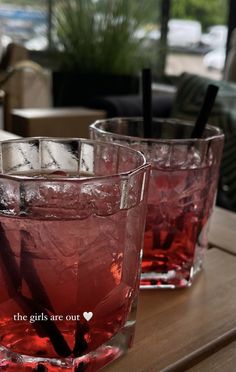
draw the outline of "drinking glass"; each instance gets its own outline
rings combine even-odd
[[[0,333],[0,368],[18,371],[58,371],[62,369],[78,371],[96,371],[125,352],[131,346],[134,334],[135,322],[135,315],[140,275],[140,260],[145,221],[149,167],[143,155],[136,151],[119,145],[79,139],[27,138],[17,140],[5,141],[0,144]]]
[[[207,228],[214,202],[217,185],[218,174],[223,145],[223,135],[220,129],[210,126],[206,127],[203,138],[197,139],[191,139],[193,124],[173,119],[152,119],[151,138],[144,138],[144,127],[142,118],[115,118],[96,122],[90,126],[91,138],[111,142],[117,142],[142,151],[151,163],[151,171],[148,198],[148,208],[145,232],[141,280],[141,288],[170,288],[190,286],[195,276],[202,268],[204,252],[207,246]]]

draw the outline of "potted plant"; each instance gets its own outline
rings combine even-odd
[[[139,89],[139,79],[138,75],[143,61],[141,57],[141,41],[134,36],[139,24],[140,18],[136,16],[131,16],[131,9],[129,1],[125,0],[61,0],[57,4],[55,15],[55,25],[57,41],[60,46],[61,52],[60,68],[53,72],[53,84],[54,106],[71,106],[85,103],[91,96],[106,95],[128,94],[137,93]]]

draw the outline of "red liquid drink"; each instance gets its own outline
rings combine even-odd
[[[142,246],[145,216],[148,173],[148,168],[142,155],[135,152],[127,154],[127,149],[119,151],[120,170],[122,169],[121,158],[126,158],[124,175],[107,176],[108,171],[112,164],[107,162],[108,152],[116,150],[117,145],[109,145],[107,149],[103,149],[99,163],[93,164],[95,179],[82,171],[79,176],[73,170],[65,172],[60,170],[53,173],[25,171],[0,177],[0,186],[5,196],[0,213],[0,278],[1,282],[0,295],[0,367],[8,366],[12,370],[18,371],[19,366],[16,361],[20,359],[25,367],[34,368],[40,363],[53,372],[56,368],[72,368],[77,366],[85,371],[96,371],[123,353],[131,346],[134,334],[136,305],[140,272],[140,251]],[[132,168],[136,161],[137,168],[132,175]],[[129,175],[125,176],[125,172],[130,167]],[[96,177],[96,172],[105,174]],[[93,145],[93,152],[99,145]],[[52,150],[50,142],[47,147]]]
[[[90,129],[92,138],[99,140],[114,141],[142,151],[151,165],[150,181],[148,195],[148,204],[143,253],[141,280],[140,284],[141,288],[167,288],[186,287],[192,284],[193,279],[202,266],[204,253],[207,246],[207,231],[208,221],[213,207],[223,145],[223,134],[218,128],[207,126],[201,139],[191,139],[193,124],[174,119],[153,119],[150,138],[144,138],[144,127],[142,118],[121,118],[114,119],[100,120],[91,125]]]
[[[132,232],[127,238],[125,222],[127,217],[127,211],[120,212],[105,218],[101,216],[93,216],[80,220],[63,220],[58,221],[48,220],[17,219],[8,217],[0,217],[0,234],[1,248],[11,255],[8,259],[17,266],[20,279],[16,296],[10,297],[8,286],[8,278],[1,264],[1,290],[0,307],[1,321],[0,325],[1,345],[9,348],[14,352],[28,355],[54,358],[59,357],[48,336],[42,337],[34,325],[40,326],[43,332],[44,321],[37,321],[37,315],[43,313],[47,318],[53,314],[62,315],[63,321],[55,321],[71,352],[67,356],[78,356],[80,352],[73,351],[75,346],[75,337],[76,321],[69,319],[78,314],[80,318],[78,325],[81,330],[81,344],[86,352],[93,350],[110,339],[127,321],[136,290],[136,281],[139,275],[139,253],[137,239]],[[125,255],[124,248],[132,245],[133,250],[130,254],[131,264],[130,271],[125,266],[124,259]],[[26,321],[14,320],[14,315],[18,314],[27,315],[31,322]],[[28,300],[33,300],[37,296],[39,307],[32,311]],[[138,210],[129,210],[129,214],[133,214],[131,221],[132,226],[137,220]],[[83,316],[83,312],[93,312],[93,317],[88,322]],[[36,293],[39,286],[44,288],[43,293]]]
[[[211,213],[214,200],[217,180],[217,169],[213,167],[207,167],[200,169],[164,170],[152,169],[149,188],[148,205],[144,243],[144,251],[142,263],[142,273],[141,286],[176,287],[184,287],[190,285],[194,276],[201,268],[203,261],[204,252],[207,246],[207,235],[208,221]]]

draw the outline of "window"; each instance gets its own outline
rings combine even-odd
[[[221,79],[225,58],[227,34],[228,29],[227,25],[230,0],[128,0],[132,7],[134,16],[139,12],[142,16],[140,20],[140,25],[135,36],[143,41],[143,52],[152,67],[154,76],[157,80],[165,76],[176,76],[185,71],[208,76],[217,79]],[[28,49],[40,51],[46,49],[52,45],[51,40],[52,34],[54,39],[53,25],[51,21],[53,13],[56,9],[58,1],[48,0],[34,1],[36,0],[0,0],[0,20],[3,46],[12,41],[23,43]],[[101,4],[101,10],[104,5],[104,0],[93,0]]]
[[[37,2],[33,0],[27,0],[9,1],[0,1],[0,30],[2,43],[2,47],[6,47],[8,43],[13,42],[23,44],[30,49],[43,49],[47,47],[47,0]]]
[[[227,36],[228,32],[227,24],[228,12],[227,1],[223,0],[213,0],[209,1],[193,0],[172,0],[170,6],[170,16],[168,38],[167,36],[169,46],[165,68],[166,75],[178,75],[185,71],[218,79],[222,78],[222,74],[225,61]]]

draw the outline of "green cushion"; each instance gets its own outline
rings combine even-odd
[[[218,195],[224,202],[220,205],[222,206],[236,211],[236,84],[225,81],[218,81],[195,75],[183,73],[180,78],[174,103],[171,114],[172,118],[178,118],[188,120],[195,121],[201,106],[209,83],[217,85],[219,89],[213,109],[209,120],[209,124],[215,125],[221,128],[225,135],[225,142],[221,167],[220,174],[220,185]]]
[[[236,84],[225,81],[217,81],[201,76],[185,73],[180,77],[175,100],[172,110],[171,115],[173,117],[189,120],[195,120],[202,104],[207,87],[210,83],[217,85],[219,89],[213,109],[209,120],[209,124],[219,126],[224,132],[227,137],[231,135],[235,131],[236,133]]]

